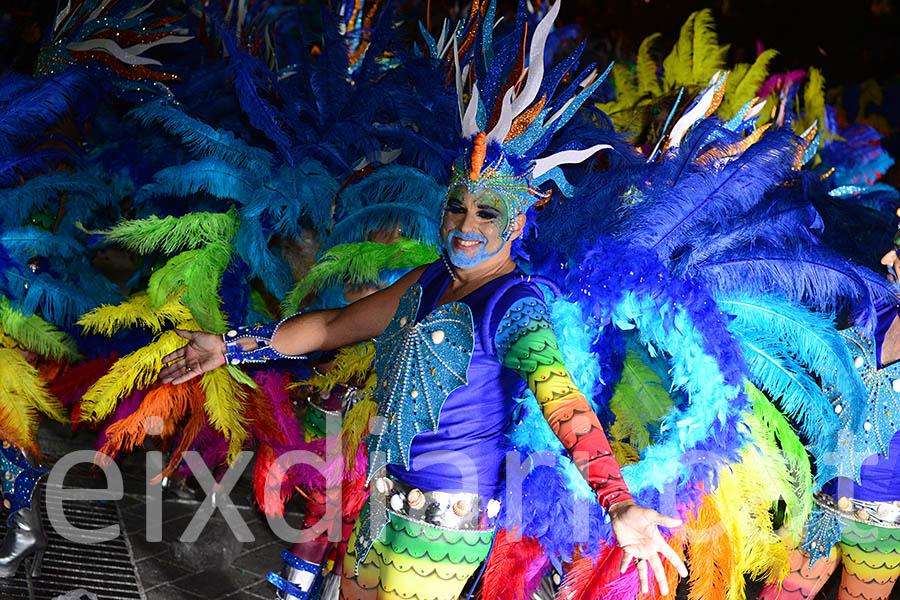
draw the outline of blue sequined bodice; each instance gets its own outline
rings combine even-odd
[[[868,395],[866,407],[848,406],[846,397],[835,390],[830,392],[833,408],[844,424],[833,445],[834,460],[830,460],[818,473],[818,482],[823,483],[837,477],[844,477],[859,481],[861,465],[869,457],[876,454],[887,455],[894,435],[900,428],[900,361],[880,368],[878,362],[878,349],[876,339],[857,328],[853,327],[840,332],[854,359],[854,363]],[[860,411],[865,415],[859,427],[853,427],[850,416]]]
[[[415,283],[401,298],[397,312],[384,333],[375,340],[377,385],[373,393],[378,402],[377,421],[367,440],[369,452],[368,479],[372,478],[385,464],[397,464],[408,468],[410,463],[410,448],[417,433],[437,430],[442,407],[449,393],[467,383],[467,372],[471,360],[474,341],[472,312],[467,305],[457,302],[447,304],[432,311],[420,321],[416,319],[422,294],[422,287]]]

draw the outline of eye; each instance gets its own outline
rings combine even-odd
[[[495,211],[481,209],[483,210],[479,210],[477,214],[480,218],[488,220],[494,220],[499,217],[499,213]]]
[[[456,214],[464,214],[465,210],[460,200],[454,198],[450,198],[447,202],[445,209],[445,212]]]

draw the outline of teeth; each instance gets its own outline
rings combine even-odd
[[[460,245],[465,247],[469,247],[474,246],[481,243],[480,241],[460,240],[458,238],[457,243]]]

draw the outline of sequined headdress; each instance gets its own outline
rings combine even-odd
[[[569,195],[574,191],[559,166],[584,161],[599,150],[611,146],[600,144],[585,148],[574,142],[563,146],[562,150],[542,157],[552,138],[573,116],[604,79],[609,69],[600,77],[592,64],[577,77],[571,77],[581,52],[581,48],[545,74],[544,53],[547,40],[559,11],[560,1],[553,4],[535,29],[528,45],[526,21],[519,16],[516,32],[508,36],[495,48],[493,42],[495,4],[475,1],[466,27],[460,27],[452,40],[462,137],[467,147],[454,163],[450,189],[463,184],[472,194],[487,188],[496,191],[506,204],[510,216],[504,237],[510,236],[515,218],[550,195],[538,189],[544,183],[552,179],[562,194]],[[557,87],[565,80],[569,83],[558,95]]]

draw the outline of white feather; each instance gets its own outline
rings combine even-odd
[[[669,136],[669,147],[674,149],[678,147],[682,138],[691,126],[704,116],[711,104],[719,87],[724,83],[724,79],[718,71],[714,76],[709,86],[694,106],[675,123]]]
[[[537,159],[534,163],[534,168],[532,172],[532,177],[536,179],[553,168],[562,164],[574,164],[579,163],[587,159],[599,150],[612,148],[612,146],[607,144],[598,144],[586,149],[580,150],[570,150],[562,151],[540,159]]]
[[[476,83],[473,87],[472,94],[467,108],[463,117],[461,130],[463,139],[466,139],[478,133],[479,129],[477,122],[477,116],[479,101],[479,91]]]

